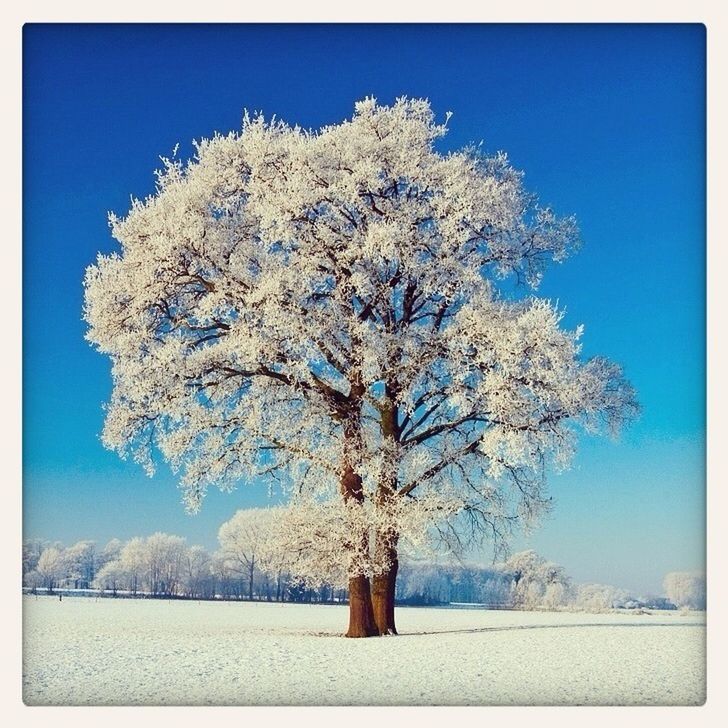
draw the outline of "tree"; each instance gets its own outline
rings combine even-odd
[[[242,131],[200,141],[190,163],[165,159],[153,196],[134,201],[126,218],[109,217],[120,251],[99,258],[84,277],[87,338],[112,359],[113,390],[103,433],[103,444],[125,456],[130,454],[152,474],[158,454],[179,473],[188,509],[196,510],[211,483],[225,489],[263,476],[289,492],[291,517],[308,537],[316,532],[323,555],[338,554],[338,568],[347,574],[350,604],[349,637],[395,632],[394,596],[399,550],[439,540],[448,548],[462,548],[464,538],[505,537],[510,527],[546,509],[545,476],[548,466],[566,466],[574,449],[577,424],[592,432],[604,425],[613,432],[636,411],[634,394],[617,366],[602,358],[580,359],[580,330],[562,330],[561,313],[552,303],[519,293],[513,282],[536,288],[548,260],[562,261],[579,241],[574,219],[558,217],[523,189],[522,174],[511,167],[505,155],[485,156],[477,147],[442,155],[434,146],[448,124],[436,124],[428,101],[401,99],[389,107],[368,99],[357,103],[352,120],[313,132],[246,114]]]
[[[589,612],[604,612],[623,605],[628,600],[628,594],[626,590],[617,588],[611,585],[593,584],[582,584],[577,587],[574,604],[575,608]]]
[[[104,547],[98,555],[97,558],[97,566],[99,569],[110,562],[119,559],[123,544],[119,538],[112,538]]]
[[[24,585],[30,589],[32,593],[36,593],[37,589],[43,585],[43,579],[36,569],[32,569],[25,574],[23,579]]]
[[[695,572],[671,572],[666,575],[663,584],[667,598],[678,608],[705,609],[706,603],[706,583],[704,574]]]
[[[66,563],[63,552],[55,547],[49,547],[42,552],[37,563],[36,572],[41,580],[41,584],[51,593],[58,582],[66,577]]]
[[[511,596],[513,605],[520,608],[531,609],[541,606],[552,608],[563,605],[567,602],[570,590],[570,580],[561,566],[548,561],[531,549],[513,555],[504,565],[504,569],[512,575]]]
[[[23,577],[32,572],[36,569],[39,559],[43,551],[49,544],[39,539],[24,541],[22,547],[22,571]]]
[[[183,558],[182,579],[185,592],[189,597],[214,596],[214,591],[212,583],[211,558],[209,553],[201,546],[192,546],[186,550]]]
[[[224,599],[230,599],[231,597],[239,595],[239,581],[234,572],[230,569],[229,562],[219,550],[212,555],[211,564],[211,569],[213,577],[215,581],[215,593],[220,595]]]
[[[144,542],[145,562],[149,590],[155,595],[171,596],[176,594],[181,580],[186,549],[184,538],[159,532],[148,537]]]
[[[115,597],[119,588],[129,588],[130,582],[130,574],[123,566],[120,560],[110,560],[99,569],[93,583],[94,587],[103,591],[111,590],[114,597]]]
[[[256,567],[259,571],[276,570],[271,561],[271,549],[272,521],[278,509],[247,509],[238,511],[231,519],[221,525],[218,534],[220,545],[220,553],[227,565],[229,571],[246,580],[248,599],[252,601],[254,592],[254,578]]]
[[[146,538],[136,537],[127,542],[118,552],[118,558],[109,560],[99,572],[95,582],[98,587],[104,589],[110,588],[115,592],[122,585],[136,595],[139,590],[145,590],[154,595],[172,596],[177,594],[190,567],[188,550],[182,537],[157,532]],[[110,543],[109,553],[117,552],[117,543]],[[197,559],[200,555],[194,554],[193,558]]]
[[[94,541],[80,541],[66,549],[65,555],[68,572],[67,574],[68,578],[73,580],[74,584],[74,588],[88,588],[95,578],[96,558],[96,549]]]
[[[126,543],[122,549],[119,556],[118,565],[114,562],[108,562],[114,564],[114,568],[118,569],[118,573],[123,573],[127,575],[127,588],[135,595],[140,588],[144,588],[148,574],[148,557],[144,539],[136,536]]]

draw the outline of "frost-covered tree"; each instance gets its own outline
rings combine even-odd
[[[219,551],[212,554],[210,566],[215,585],[215,593],[224,599],[229,599],[240,595],[240,580],[239,575],[230,568],[229,560]]]
[[[505,562],[504,568],[512,577],[511,592],[512,604],[520,608],[529,609],[544,606],[548,608],[554,608],[566,604],[569,598],[571,583],[563,567],[547,560],[532,550],[528,550],[514,554]]]
[[[66,577],[67,567],[63,551],[55,547],[49,547],[42,552],[37,563],[36,572],[40,580],[41,585],[45,587],[51,593],[59,582]]]
[[[111,562],[118,570],[116,573],[126,574],[126,586],[135,596],[138,590],[143,590],[147,580],[148,570],[148,561],[145,540],[140,537],[135,537],[126,543],[122,549],[119,556],[118,564]]]
[[[72,546],[68,547],[65,552],[65,557],[67,569],[67,578],[72,581],[74,588],[88,588],[95,578],[96,560],[96,546],[94,541],[83,540],[78,542]]]
[[[695,572],[672,572],[665,575],[663,586],[667,597],[677,608],[706,609],[706,583],[704,574]]]
[[[43,586],[43,579],[36,569],[33,569],[24,574],[23,579],[23,585],[31,590],[32,593],[35,593],[38,588]]]
[[[45,541],[38,539],[24,541],[22,545],[22,573],[24,578],[36,569],[40,557],[43,551],[49,545]]]
[[[108,561],[99,572],[94,583],[99,588],[116,590],[120,588],[129,589],[134,595],[139,591],[146,591],[154,595],[172,596],[179,592],[189,567],[188,550],[182,537],[157,532],[146,538],[136,537],[127,542],[119,552],[118,558]]]
[[[548,466],[566,466],[574,451],[577,424],[593,431],[603,425],[614,432],[635,409],[634,394],[617,366],[602,358],[580,358],[581,331],[561,328],[562,313],[551,302],[513,293],[513,279],[535,288],[549,260],[562,261],[578,243],[576,223],[538,204],[504,154],[486,156],[476,147],[445,154],[435,148],[447,125],[436,123],[428,101],[401,99],[389,107],[368,99],[357,103],[353,119],[314,132],[246,114],[242,131],[199,141],[192,161],[165,160],[153,196],[135,201],[125,218],[110,217],[119,251],[100,256],[85,276],[85,312],[89,340],[111,358],[114,386],[103,433],[105,446],[135,457],[151,474],[157,452],[179,473],[188,508],[196,510],[210,484],[226,489],[263,476],[289,490],[291,520],[304,542],[318,541],[316,551],[346,574],[350,598],[349,637],[395,632],[394,595],[399,550],[441,539],[449,548],[461,548],[463,536],[504,535],[509,524],[537,516],[547,504],[543,480]],[[312,573],[329,565],[308,559]]]
[[[181,580],[186,549],[185,539],[178,536],[158,532],[145,539],[146,565],[149,590],[154,594],[160,594],[170,596],[177,593]]]
[[[125,569],[120,560],[110,560],[101,567],[98,571],[93,582],[93,587],[105,591],[111,591],[115,597],[118,590],[130,588],[131,577],[129,571]]]
[[[119,559],[123,544],[121,540],[117,538],[112,538],[103,548],[97,556],[97,566],[99,569],[109,562]]]
[[[418,561],[403,559],[398,574],[396,594],[397,600],[414,604],[443,603],[478,603],[491,606],[506,606],[511,604],[511,593],[512,575],[500,565],[487,566],[476,564]]]
[[[610,585],[596,584],[591,583],[578,585],[573,603],[573,607],[582,611],[597,613],[607,611],[622,606],[627,600],[629,595],[627,591]]]
[[[246,580],[248,598],[252,600],[254,588],[254,578],[256,571],[276,571],[271,557],[276,553],[271,542],[272,522],[279,509],[246,509],[238,511],[229,521],[222,524],[217,535],[220,545],[220,554],[227,564],[227,570]]]
[[[201,546],[192,546],[185,551],[182,561],[182,587],[185,594],[191,597],[214,596],[214,587],[212,583],[212,563],[210,554]]]

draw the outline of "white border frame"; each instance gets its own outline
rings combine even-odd
[[[726,161],[726,97],[728,62],[725,11],[709,0],[684,3],[666,0],[637,3],[624,0],[589,5],[581,0],[523,1],[484,8],[469,0],[452,0],[427,9],[421,2],[371,0],[350,9],[333,0],[299,3],[287,0],[247,8],[238,0],[212,0],[194,7],[182,7],[173,0],[127,0],[116,5],[80,0],[68,0],[63,3],[34,0],[31,8],[8,3],[2,8],[0,73],[6,109],[1,122],[4,133],[3,196],[10,232],[0,249],[2,269],[10,282],[0,293],[7,315],[4,339],[13,343],[0,364],[9,397],[1,423],[6,478],[2,522],[1,573],[17,575],[4,581],[5,597],[0,604],[7,640],[2,651],[3,674],[0,689],[4,715],[11,725],[128,725],[130,720],[157,723],[160,719],[180,726],[197,725],[206,720],[253,720],[275,725],[295,723],[364,725],[374,721],[419,726],[454,721],[486,721],[498,724],[557,722],[561,726],[661,725],[714,724],[725,711],[728,678],[725,568],[720,555],[728,554],[727,527],[722,522],[728,500],[721,487],[726,478],[727,429],[722,405],[728,406],[726,377],[720,375],[728,370],[725,338],[726,284],[726,224],[719,212],[724,192],[717,183]],[[27,22],[550,22],[703,22],[707,27],[708,85],[708,253],[707,257],[708,329],[708,477],[707,514],[709,601],[707,704],[701,707],[552,707],[404,708],[164,707],[25,707],[21,701],[21,659],[22,655],[20,565],[22,511],[21,404],[22,390],[21,337],[22,133],[22,25]]]

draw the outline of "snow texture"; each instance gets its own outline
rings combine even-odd
[[[705,614],[675,612],[587,614],[466,609],[398,608],[399,636],[350,641],[340,636],[348,614],[344,606],[182,601],[31,597],[24,597],[24,700],[27,705],[488,705],[612,705],[696,705],[705,702]]]

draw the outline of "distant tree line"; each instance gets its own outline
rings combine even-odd
[[[627,590],[608,585],[589,583],[576,585],[566,573],[563,567],[547,560],[531,549],[515,554],[503,563],[492,566],[430,563],[406,563],[403,567],[396,594],[397,601],[402,604],[440,605],[462,603],[482,604],[491,608],[567,610],[591,612],[602,612],[617,608],[673,609],[680,607],[699,609],[705,608],[704,599],[677,598],[673,590],[671,599],[661,596],[634,597]],[[686,585],[687,579],[681,579],[686,595],[689,591]],[[696,575],[692,584],[699,584],[701,577]]]
[[[91,590],[98,594],[113,596],[340,603],[348,600],[347,589],[324,582],[315,583],[299,578],[291,562],[269,546],[271,513],[266,509],[240,510],[218,530],[219,549],[212,553],[199,545],[188,546],[183,537],[157,532],[145,538],[135,537],[124,543],[114,538],[101,548],[88,539],[69,546],[38,540],[23,543],[23,586],[30,591]],[[422,605],[476,604],[492,608],[531,609],[567,609],[596,612],[622,607],[705,609],[705,578],[701,574],[674,572],[667,575],[664,582],[666,596],[635,598],[625,590],[601,584],[574,584],[563,568],[531,550],[514,554],[505,562],[493,565],[448,563],[411,558],[402,563],[394,597],[399,604]]]
[[[40,540],[26,541],[23,545],[23,584],[29,591],[54,593],[71,590],[94,590],[107,596],[155,597],[177,598],[317,602],[345,601],[346,590],[335,590],[325,585],[316,588],[303,585],[286,573],[280,573],[274,576],[257,568],[251,573],[243,571],[222,551],[211,553],[201,546],[187,546],[183,538],[163,533],[156,533],[146,538],[135,537],[124,543],[115,538],[100,549],[92,541],[82,541],[69,547],[57,542],[51,543]]]

